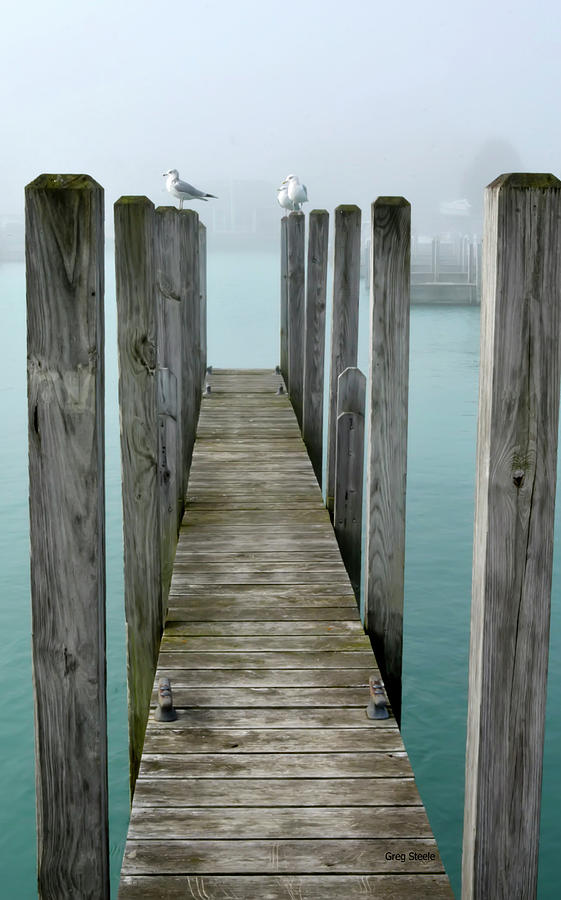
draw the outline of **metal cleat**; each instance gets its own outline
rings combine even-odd
[[[157,721],[168,722],[175,721],[178,717],[173,705],[172,693],[170,680],[166,677],[161,677],[158,682],[158,705],[155,711],[155,718]]]
[[[370,676],[369,681],[370,699],[366,711],[368,718],[373,719],[384,719],[389,718],[389,713],[387,707],[389,703],[383,683],[379,678],[375,680],[374,676]]]

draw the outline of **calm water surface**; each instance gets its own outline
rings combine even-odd
[[[479,339],[479,309],[413,307],[411,325],[410,406],[408,470],[403,733],[419,788],[455,892],[459,897],[464,765]],[[30,637],[24,266],[0,263],[0,302],[5,331],[0,388],[3,428],[0,432],[0,464],[3,475],[0,499],[0,632],[3,637],[0,673],[3,714],[0,729],[0,893],[11,900],[36,897],[33,731]],[[124,613],[123,609],[120,474],[117,393],[116,324],[112,255],[108,255],[106,301],[106,385],[107,633],[109,760],[112,885],[115,897],[128,821],[127,732]],[[208,359],[214,366],[265,367],[278,363],[278,259],[276,253],[214,253],[210,243],[208,281],[209,324]],[[561,532],[557,521],[543,795],[539,900],[558,898],[558,846],[560,839],[561,779],[558,774],[561,740],[561,636],[559,550]],[[359,366],[368,372],[368,299],[362,297]]]

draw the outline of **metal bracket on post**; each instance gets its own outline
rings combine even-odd
[[[155,711],[155,717],[156,721],[169,722],[177,720],[177,713],[173,706],[172,692],[170,680],[166,677],[161,677],[158,682],[158,704]]]
[[[284,396],[285,394],[285,392],[283,384],[281,382],[278,387],[276,393],[277,396]]]
[[[384,719],[389,718],[389,713],[387,707],[389,703],[383,683],[380,679],[375,679],[374,676],[369,676],[369,683],[370,697],[366,711],[367,717],[371,719]]]

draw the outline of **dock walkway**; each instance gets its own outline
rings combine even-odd
[[[188,490],[187,506],[179,539],[157,675],[170,677],[178,719],[168,725],[149,719],[121,875],[119,898],[191,898],[214,900],[349,900],[370,896],[400,900],[453,897],[395,720],[370,721],[366,715],[368,675],[376,672],[376,662],[360,622],[353,593],[290,402],[276,393],[281,377],[265,371],[214,370],[211,394],[203,399]]]

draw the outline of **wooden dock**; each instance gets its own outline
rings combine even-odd
[[[354,596],[290,401],[276,393],[282,377],[267,371],[214,370],[210,393],[203,401],[156,677],[170,677],[178,720],[166,725],[149,718],[122,870],[119,898],[200,898],[206,900],[326,900],[373,896],[386,899],[453,897],[394,717],[373,721],[367,718],[368,676],[378,671],[371,647],[361,625]]]

